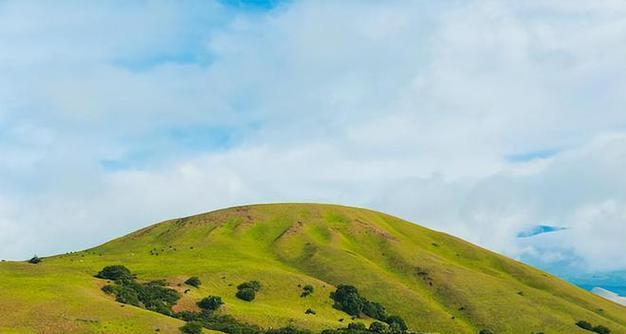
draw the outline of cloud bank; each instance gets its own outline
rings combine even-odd
[[[451,233],[513,257],[544,266],[556,265],[589,270],[626,269],[626,231],[626,113],[622,112],[626,101],[626,5],[621,1],[526,1],[522,3],[489,0],[460,2],[292,1],[261,8],[235,7],[226,2],[200,2],[135,4],[5,1],[0,6],[0,258],[22,258],[84,248],[160,220],[245,203],[295,201],[331,202],[375,208],[435,229]],[[520,239],[517,234],[541,225],[566,227],[566,230]]]

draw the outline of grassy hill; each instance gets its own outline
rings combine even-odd
[[[0,333],[155,333],[177,333],[182,321],[136,307],[115,302],[115,298],[100,291],[105,282],[93,276],[106,265],[122,264],[131,269],[141,280],[164,279],[184,295],[174,310],[194,310],[196,301],[207,295],[220,295],[226,303],[221,312],[230,314],[243,321],[267,328],[290,324],[314,330],[346,326],[351,320],[346,313],[333,308],[329,295],[338,284],[347,283],[359,288],[361,295],[385,305],[389,312],[402,316],[412,330],[437,333],[476,333],[485,327],[496,333],[591,333],[575,326],[576,321],[583,320],[609,327],[613,333],[626,333],[626,308],[610,302],[545,273],[445,234],[433,231],[379,212],[342,206],[309,204],[274,204],[237,207],[160,223],[88,250],[46,258],[40,263],[0,262]],[[264,285],[254,301],[246,302],[235,298],[237,284],[256,279]],[[191,276],[199,276],[202,286],[183,293],[188,287],[181,283]],[[300,294],[305,283],[315,287],[313,295],[303,298]],[[307,308],[315,309],[316,315],[304,314]]]

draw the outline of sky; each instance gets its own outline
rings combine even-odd
[[[372,208],[460,237],[516,259],[556,271],[593,272],[626,270],[626,49],[626,2],[620,0],[454,1],[282,1],[274,0],[93,2],[71,1],[5,1],[0,1],[0,259],[19,259],[85,249],[158,221],[236,205],[273,202],[325,202]]]

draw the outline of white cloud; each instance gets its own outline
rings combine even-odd
[[[454,234],[515,257],[538,256],[549,262],[567,259],[572,252],[597,269],[626,268],[620,256],[626,249],[619,236],[624,234],[626,197],[624,172],[626,145],[624,138],[626,71],[622,61],[626,56],[626,7],[623,2],[524,2],[486,1],[425,3],[344,1],[340,2],[296,1],[267,12],[239,12],[216,3],[158,4],[125,7],[68,3],[52,6],[20,1],[0,3],[0,242],[0,257],[20,257],[79,249],[163,219],[242,203],[280,201],[321,201],[373,207]],[[178,141],[176,133],[192,133],[191,142],[211,141],[209,134],[222,131],[236,133],[233,143],[210,143],[194,149]],[[519,231],[537,224],[568,226],[569,230],[520,241],[514,237]],[[506,157],[552,149],[556,155],[526,162],[512,162]],[[116,171],[103,168],[101,161],[120,162]]]

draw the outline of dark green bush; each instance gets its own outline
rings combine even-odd
[[[260,291],[261,287],[262,287],[260,282],[255,280],[251,280],[253,281],[245,282],[237,286],[237,289],[240,290],[247,289],[251,289],[255,291],[256,292]]]
[[[301,329],[291,326],[286,326],[288,327],[284,327],[276,329],[271,329],[267,331],[266,330],[266,334],[312,334],[312,332],[308,330]]]
[[[34,255],[34,256],[26,262],[33,264],[37,264],[41,262],[42,262],[42,258],[41,258],[36,255]]]
[[[115,290],[116,300],[121,303],[128,304],[141,307],[141,301],[139,300],[139,296],[136,290],[128,286],[124,285],[120,286]]]
[[[172,315],[171,307],[175,305],[180,298],[180,294],[175,290],[161,285],[158,281],[143,284],[139,284],[134,281],[132,285],[137,292],[139,298],[145,308],[160,313],[168,315]]]
[[[491,330],[487,329],[484,329],[480,331],[479,334],[494,334]]]
[[[109,266],[106,266],[95,276],[102,279],[107,279],[115,281],[124,280],[132,280],[133,278],[130,270],[122,265],[113,265]]]
[[[114,280],[116,284],[103,286],[102,290],[106,293],[115,295],[118,302],[145,308],[160,313],[167,315],[172,315],[171,307],[180,299],[180,294],[173,289],[166,287],[166,280],[158,280],[145,283],[140,283],[135,281],[130,271],[125,266],[118,265],[104,267],[95,277]]]
[[[175,317],[188,322],[193,321],[200,322],[205,328],[231,334],[263,334],[263,331],[259,327],[243,323],[228,315],[219,315],[207,310],[204,310],[200,312],[195,312],[185,311],[177,313]]]
[[[116,290],[114,286],[112,285],[106,285],[101,288],[102,291],[108,294],[114,294]]]
[[[385,333],[387,330],[387,325],[381,322],[375,321],[370,324],[369,331],[376,333],[381,334]]]
[[[198,306],[203,309],[211,311],[215,311],[221,307],[224,304],[221,297],[217,296],[210,296],[203,298],[199,303],[198,301]]]
[[[333,306],[353,316],[357,317],[363,314],[375,319],[386,322],[389,326],[389,330],[393,333],[400,333],[404,332],[408,329],[406,323],[401,317],[394,315],[388,316],[386,312],[385,308],[382,304],[370,301],[360,295],[356,287],[349,285],[338,285],[336,291],[331,293],[330,297],[334,300],[335,304]]]
[[[301,297],[305,297],[313,293],[314,291],[314,287],[312,285],[308,284],[303,287],[303,290],[301,294]]]
[[[361,322],[352,322],[354,323],[350,323],[347,328],[350,330],[364,331],[368,330],[367,329],[366,325]]]
[[[188,278],[185,282],[185,284],[198,288],[201,284],[201,282],[199,278],[195,276]]]
[[[335,302],[334,307],[347,313],[353,316],[359,316],[362,312],[364,304],[362,299],[359,295],[358,290],[354,286],[348,285],[339,285],[334,293],[333,291],[330,296]]]
[[[236,297],[242,300],[247,301],[251,301],[255,299],[256,295],[256,293],[254,289],[250,288],[242,288],[236,293]]]
[[[611,332],[612,331],[608,328],[604,326],[600,325],[593,327],[592,331],[599,334],[610,334]]]
[[[393,330],[398,331],[403,332],[407,330],[408,328],[405,321],[400,317],[396,315],[392,315],[387,317],[386,322],[390,327]]]
[[[372,318],[381,320],[385,321],[386,315],[386,311],[384,307],[379,303],[373,302],[366,302],[368,301],[364,302],[364,303],[362,312],[368,316]]]
[[[581,320],[576,323],[577,326],[583,329],[589,330],[589,331],[593,330],[593,325],[587,321]]]
[[[203,329],[203,324],[200,322],[194,321],[190,321],[192,322],[187,322],[184,326],[180,327],[180,331],[183,333],[188,334],[201,334]]]

